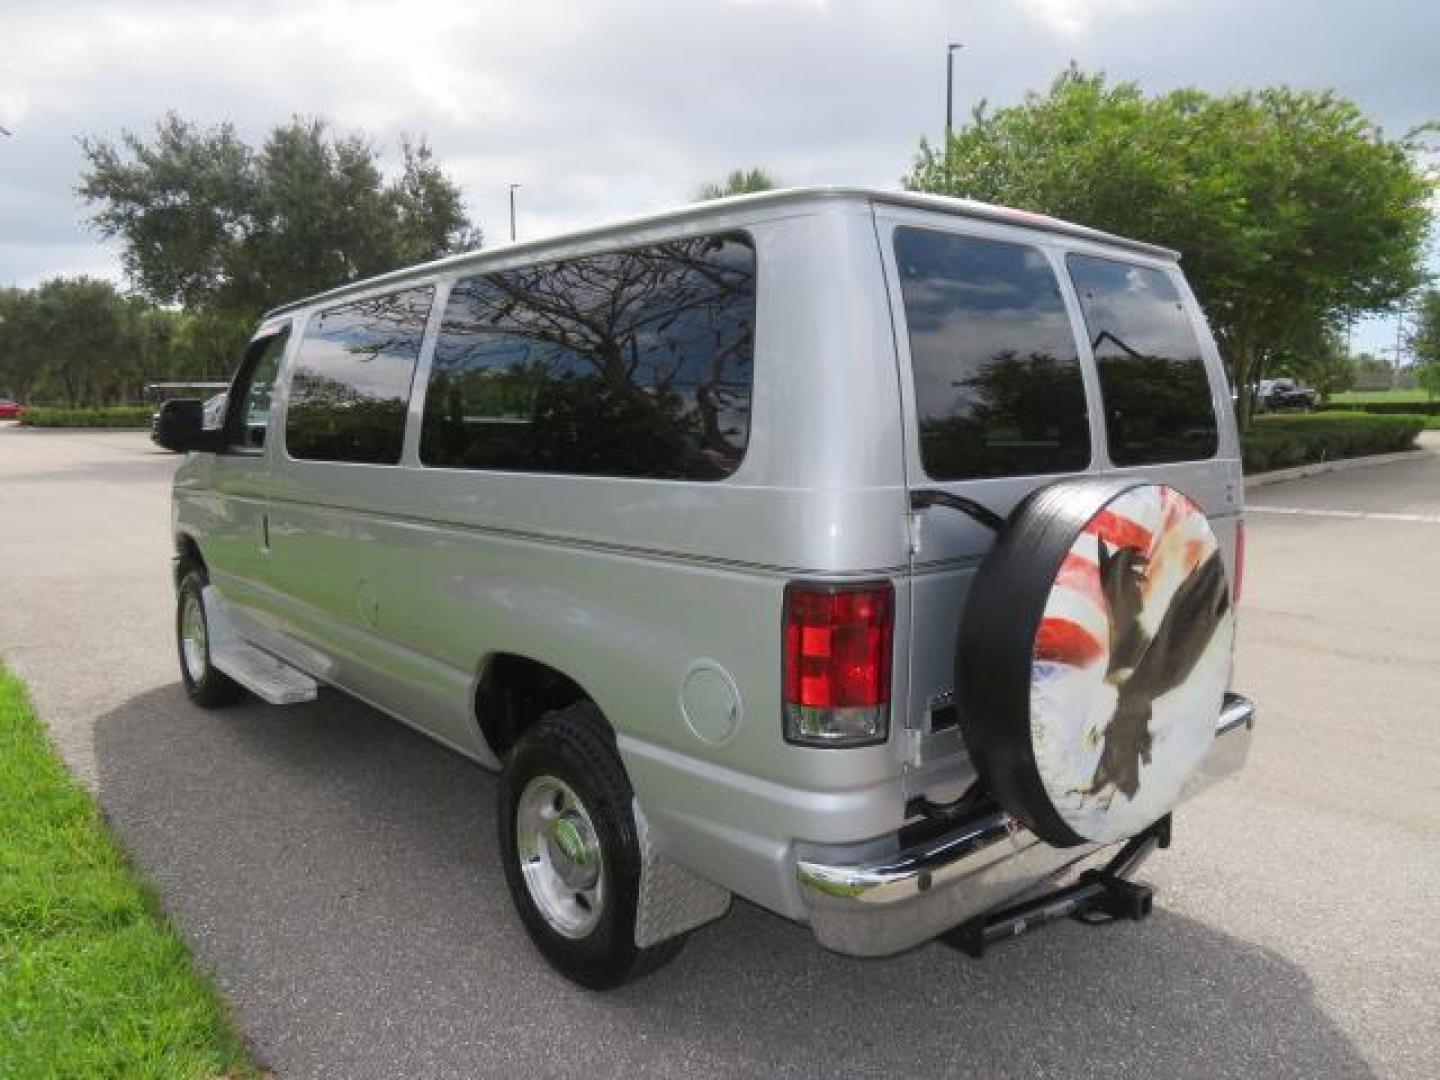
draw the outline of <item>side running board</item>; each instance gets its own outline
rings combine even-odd
[[[314,700],[319,689],[316,680],[271,654],[243,640],[236,632],[225,601],[212,586],[206,586],[203,592],[211,664],[261,699],[273,705],[297,704]]]

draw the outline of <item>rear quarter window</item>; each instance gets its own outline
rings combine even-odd
[[[1077,344],[1055,275],[1038,248],[903,226],[895,231],[894,245],[913,368],[921,458],[926,473],[937,481],[1083,471],[1092,457],[1089,425]]]
[[[1163,271],[1118,260],[1071,253],[1066,264],[1080,302],[1099,374],[1110,458],[1117,465],[1132,466],[1213,458],[1219,446],[1211,387],[1198,340],[1183,299],[1172,277]]]

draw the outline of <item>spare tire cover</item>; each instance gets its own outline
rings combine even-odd
[[[1192,500],[1172,488],[1129,478],[1078,478],[1040,488],[1018,507],[973,579],[961,621],[955,674],[962,732],[981,777],[1000,805],[1050,843],[1062,846],[1112,841],[1136,834],[1170,811],[1210,745],[1230,674],[1234,621],[1223,556],[1204,513]]]

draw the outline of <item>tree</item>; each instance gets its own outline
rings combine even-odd
[[[1440,290],[1431,288],[1425,291],[1420,297],[1416,306],[1416,323],[1407,341],[1418,365],[1440,364]]]
[[[50,279],[33,290],[7,290],[0,305],[0,380],[9,392],[23,400],[46,396],[73,406],[96,405],[137,395],[146,365],[163,351],[168,332],[164,313],[153,317],[147,306],[137,304],[121,295],[109,281],[83,277]]]
[[[230,379],[242,355],[244,347],[254,329],[253,320],[247,317],[206,309],[178,313],[163,376],[170,380],[194,379],[204,381]]]
[[[1297,359],[1293,366],[1293,373],[1304,383],[1314,388],[1322,401],[1328,400],[1335,394],[1351,389],[1355,384],[1358,372],[1355,360],[1345,349],[1343,340],[1338,333],[1327,330],[1310,349]]]
[[[1422,252],[1434,180],[1419,164],[1421,132],[1387,140],[1352,103],[1329,93],[1274,88],[1213,96],[1190,88],[1147,99],[1133,82],[1108,85],[1103,74],[1088,75],[1073,68],[1057,78],[1046,95],[1031,94],[1021,105],[992,112],[983,102],[943,149],[922,148],[905,185],[912,189],[973,197],[1060,217],[1178,249],[1241,394],[1241,423],[1248,422],[1252,389],[1274,358],[1342,324],[1351,314],[1387,309],[1423,279]]]
[[[78,191],[95,208],[91,220],[103,235],[124,241],[123,267],[139,292],[154,302],[240,315],[250,319],[278,303],[422,260],[477,246],[481,236],[465,218],[459,188],[444,174],[423,142],[402,141],[402,167],[397,179],[385,180],[375,148],[361,136],[333,136],[323,121],[297,118],[273,129],[259,149],[246,145],[229,123],[203,131],[172,113],[157,124],[150,140],[126,131],[117,144],[101,139],[80,140],[87,162]]]
[[[759,166],[748,169],[737,169],[730,172],[722,183],[706,182],[697,191],[697,199],[704,201],[744,194],[762,192],[772,190],[779,186],[775,178]]]
[[[1440,290],[1431,288],[1421,295],[1417,304],[1416,323],[1408,341],[1416,362],[1415,375],[1418,384],[1432,400],[1440,395]]]

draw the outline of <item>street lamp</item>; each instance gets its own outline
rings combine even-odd
[[[954,55],[956,51],[964,47],[963,43],[957,42],[950,42],[947,46],[946,108],[945,131],[945,153],[948,158],[948,149],[951,137],[953,122],[953,87]]]
[[[509,190],[510,231],[512,243],[516,240],[516,226],[515,193],[516,189],[522,186],[520,183],[509,183]]]

